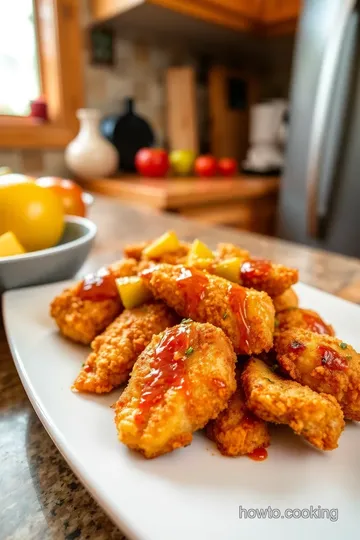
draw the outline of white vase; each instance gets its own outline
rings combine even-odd
[[[65,160],[68,167],[75,175],[81,178],[86,178],[107,177],[114,173],[118,168],[119,157],[117,152],[113,145],[104,138],[100,133],[99,126],[101,115],[100,111],[93,109],[78,109],[77,116],[80,122],[80,130],[76,137],[70,142],[65,151]]]

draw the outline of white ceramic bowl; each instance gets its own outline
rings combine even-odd
[[[32,252],[21,255],[0,258],[0,293],[6,290],[21,287],[41,284],[64,280],[71,278],[81,267],[85,260],[90,250],[96,235],[97,229],[95,224],[86,218],[71,216],[66,216],[65,220],[66,222],[64,233],[58,245],[48,249]]]

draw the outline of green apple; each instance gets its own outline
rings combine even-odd
[[[183,176],[189,175],[193,172],[193,167],[196,156],[195,152],[191,150],[176,150],[171,152],[169,156],[172,169],[175,174]]]

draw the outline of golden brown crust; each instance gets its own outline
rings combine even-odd
[[[286,309],[298,307],[299,302],[298,297],[294,289],[291,287],[286,290],[286,291],[279,295],[272,297],[276,313],[280,312]]]
[[[118,432],[119,440],[131,448],[140,451],[146,458],[152,458],[191,443],[193,432],[203,427],[211,419],[216,417],[225,407],[236,387],[235,374],[235,354],[229,341],[221,330],[209,324],[187,323],[186,330],[189,334],[189,344],[191,348],[191,354],[181,356],[184,373],[181,385],[169,383],[165,377],[162,398],[144,410],[140,409],[140,403],[147,391],[146,382],[151,375],[154,364],[155,351],[165,334],[163,333],[153,337],[152,341],[140,355],[134,366],[128,385],[115,406],[115,421]],[[141,423],[137,420],[141,411]],[[170,330],[176,333],[179,327]]]
[[[248,251],[230,243],[219,243],[216,250],[215,255],[218,260],[225,260],[231,258],[239,258],[244,260],[244,261],[249,259],[250,255],[249,251]]]
[[[225,410],[221,412],[217,418],[209,422],[206,427],[206,433],[209,439],[215,442],[219,450],[223,455],[230,456],[236,456],[248,454],[259,448],[266,448],[270,443],[270,435],[266,423],[252,414],[247,408],[245,404],[245,397],[241,387],[240,378],[238,378],[237,385],[237,389],[231,397]]]
[[[148,344],[154,335],[177,323],[179,318],[161,302],[147,304],[133,309],[127,309],[101,334],[95,338],[91,345],[93,351],[89,356],[73,385],[73,389],[81,392],[102,393],[109,392],[124,383],[128,378],[130,372],[138,356]]]
[[[319,394],[309,388],[294,381],[283,379],[274,373],[265,363],[258,359],[250,358],[242,374],[242,381],[246,399],[246,406],[257,416],[268,422],[287,424],[297,433],[301,435],[312,444],[322,450],[332,450],[338,446],[338,440],[345,425],[341,409],[334,397],[324,393]]]
[[[334,335],[334,330],[332,326],[324,322],[323,320],[317,312],[309,309],[295,308],[291,308],[283,311],[277,314],[276,319],[277,323],[275,332],[280,333],[290,329],[296,328],[300,329],[309,330],[319,334]]]
[[[284,292],[298,281],[298,270],[280,264],[276,264],[269,261],[264,261],[256,259],[250,259],[241,266],[241,282],[243,286],[253,288],[260,291],[265,291],[272,297],[283,294]]]
[[[79,282],[71,288],[66,289],[52,301],[50,308],[50,313],[58,326],[61,333],[66,337],[74,341],[88,345],[99,334],[118,316],[122,309],[120,298],[113,298],[105,300],[96,301],[84,300],[79,297],[77,293],[81,282]],[[133,259],[123,259],[113,264],[108,267],[115,277],[123,277],[137,274],[137,262]]]
[[[271,299],[266,293],[244,288],[234,284],[234,288],[242,289],[245,299],[245,307],[248,330],[247,344],[245,343],[239,327],[241,320],[233,311],[229,302],[229,281],[216,276],[192,269],[191,272],[198,272],[208,280],[207,285],[197,302],[195,311],[189,309],[189,304],[186,295],[182,289],[178,287],[178,279],[186,267],[180,265],[174,266],[163,264],[152,268],[151,272],[143,274],[143,278],[155,297],[159,298],[176,311],[181,317],[189,317],[200,322],[209,322],[222,329],[230,339],[237,353],[251,354],[269,350],[272,346],[274,325],[274,309]]]
[[[332,336],[320,335],[313,332],[300,329],[292,329],[277,335],[275,339],[275,348],[278,361],[284,371],[293,379],[308,386],[318,392],[325,392],[334,396],[338,401],[343,410],[345,418],[360,421],[360,356],[351,346]],[[335,362],[331,361],[332,350],[335,352]]]

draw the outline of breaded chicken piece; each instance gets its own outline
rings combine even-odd
[[[266,260],[252,258],[242,264],[240,270],[240,281],[243,286],[253,288],[260,291],[265,291],[272,297],[280,295],[293,285],[298,281],[298,270],[296,269],[287,267],[280,264],[276,264]]]
[[[159,298],[176,311],[181,317],[188,317],[199,322],[208,322],[222,329],[230,339],[237,354],[251,354],[269,350],[272,346],[274,326],[274,309],[272,301],[266,293],[244,288],[217,276],[212,275],[195,268],[191,268],[180,265],[174,266],[162,264],[144,271],[141,275],[155,297]]]
[[[285,292],[280,295],[272,297],[273,302],[274,304],[276,314],[277,313],[289,308],[298,307],[299,302],[298,297],[294,289],[290,286]]]
[[[139,261],[143,260],[148,261],[154,261],[157,263],[180,264],[185,262],[190,248],[189,244],[184,242],[180,242],[179,248],[175,251],[171,252],[167,252],[157,257],[150,257],[143,253],[143,251],[147,246],[151,244],[151,241],[130,245],[125,246],[124,251],[125,256],[135,259]]]
[[[237,258],[244,259],[244,261],[249,259],[250,255],[249,251],[248,251],[230,243],[219,243],[216,250],[215,255],[216,259],[220,260],[224,260],[232,258]]]
[[[81,392],[106,393],[119,386],[127,380],[131,370],[138,356],[150,342],[153,336],[178,323],[178,317],[164,304],[160,302],[153,302],[131,309],[125,309],[105,331],[94,339],[91,345],[93,351],[89,356],[73,385],[73,389]]]
[[[140,451],[146,458],[152,458],[190,444],[193,432],[204,427],[209,420],[215,418],[225,408],[230,397],[236,388],[235,371],[236,357],[230,342],[221,330],[211,325],[190,322],[175,326],[154,337],[135,363],[128,385],[115,406],[115,419],[119,440],[130,448]]]
[[[115,293],[109,298],[97,300],[83,299],[79,296],[79,289],[83,282],[81,281],[72,287],[65,290],[52,301],[50,308],[50,313],[58,326],[61,333],[66,337],[74,341],[88,345],[99,334],[117,317],[122,310],[122,305],[119,297],[116,293],[116,287],[114,283]],[[136,275],[137,271],[137,261],[133,259],[123,259],[109,266],[108,269],[115,278]]]
[[[219,450],[223,455],[230,456],[236,456],[248,454],[259,448],[264,448],[270,445],[270,437],[266,422],[254,416],[247,408],[245,404],[245,397],[241,386],[240,375],[240,371],[237,374],[237,388],[235,392],[231,397],[225,410],[221,412],[217,418],[209,422],[206,427],[206,433],[209,439],[215,442]]]
[[[241,378],[246,398],[246,406],[257,416],[265,421],[282,424],[288,424],[297,434],[301,435],[313,445],[322,450],[332,450],[338,446],[338,440],[345,425],[341,408],[334,397],[324,393],[319,394],[309,388],[294,381],[283,379],[272,371],[265,363],[258,359],[251,358],[246,365]]]
[[[323,320],[317,312],[312,310],[299,308],[294,308],[285,310],[277,314],[276,319],[276,331],[277,333],[296,328],[308,330],[319,334],[334,335],[334,331],[332,326],[324,322]]]
[[[360,421],[360,356],[351,346],[332,336],[320,335],[313,332],[300,329],[293,329],[280,333],[275,340],[275,348],[278,362],[283,370],[294,380],[307,385],[315,391],[328,393],[335,397],[343,410],[345,418]]]

